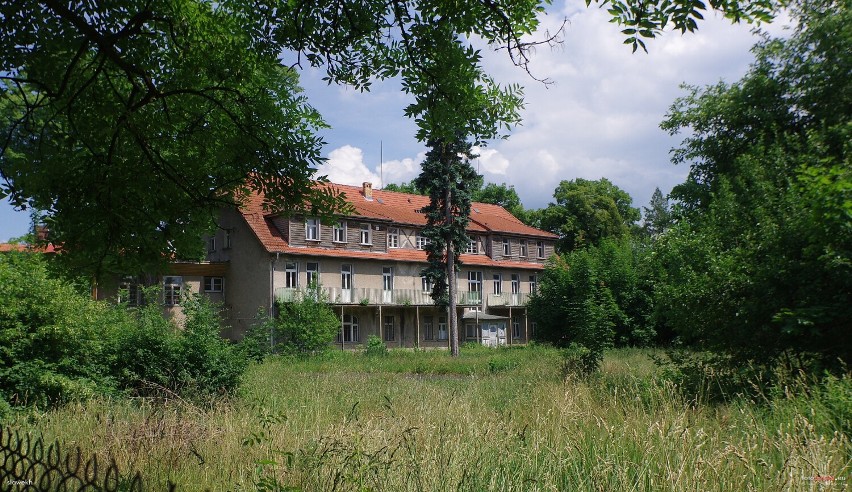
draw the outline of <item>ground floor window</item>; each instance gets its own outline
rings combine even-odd
[[[424,319],[424,340],[434,340],[433,316],[425,316]]]
[[[521,322],[520,318],[517,317],[512,319],[512,338],[515,339],[520,339],[521,337]]]
[[[204,277],[204,291],[212,293],[219,293],[223,292],[224,278],[222,277]]]
[[[143,305],[143,290],[137,278],[133,277],[125,277],[122,281],[119,288],[118,303],[126,302],[129,307],[135,307]]]
[[[163,288],[164,304],[167,306],[174,306],[179,304],[181,295],[182,284],[183,282],[182,277],[178,276],[164,276]]]
[[[384,341],[391,341],[395,340],[395,316],[384,316]]]
[[[476,330],[478,325],[477,325],[473,323],[469,323],[465,325],[466,331],[466,338],[470,339],[474,339],[478,337],[477,336]]]
[[[440,317],[438,325],[438,340],[448,340],[447,323],[446,317]]]
[[[536,322],[530,322],[530,336],[533,337],[536,335]]]
[[[339,333],[337,338],[339,343],[341,341],[348,342],[355,342],[359,341],[359,326],[358,319],[356,316],[345,314],[342,319],[342,334]]]

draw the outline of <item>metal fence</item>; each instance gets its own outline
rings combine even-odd
[[[57,441],[46,446],[42,437],[0,427],[0,490],[9,492],[26,491],[66,491],[141,492],[145,490],[142,478],[139,472],[122,474],[114,460],[110,459],[105,465],[99,462],[96,454],[85,460],[79,446],[70,451],[63,449]],[[176,486],[170,482],[167,488],[168,492],[175,492]]]

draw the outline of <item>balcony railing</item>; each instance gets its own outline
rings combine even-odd
[[[396,289],[389,291],[378,289],[361,288],[345,289],[334,287],[320,287],[320,291],[325,299],[331,304],[358,305],[392,305],[396,306],[433,305],[434,302],[429,293],[418,289]],[[528,294],[489,294],[485,295],[481,292],[472,292],[465,291],[457,293],[457,305],[462,306],[483,306],[483,299],[490,306],[524,306],[528,299]],[[294,302],[314,293],[313,291],[302,288],[278,288],[275,292],[276,299],[281,302]]]

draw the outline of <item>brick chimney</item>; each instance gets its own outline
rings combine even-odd
[[[362,185],[362,192],[365,197],[368,201],[373,199],[372,188],[372,183],[370,182],[363,182]]]
[[[47,242],[49,235],[49,230],[47,226],[43,225],[35,225],[35,233],[37,241],[42,242]]]

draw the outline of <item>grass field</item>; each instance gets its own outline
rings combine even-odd
[[[91,401],[48,412],[18,417],[13,426],[117,459],[121,469],[139,469],[148,483],[176,482],[181,490],[275,490],[276,485],[311,491],[352,490],[423,491],[488,490],[547,491],[768,490],[843,490],[849,486],[852,447],[847,436],[822,411],[796,395],[755,403],[744,401],[721,406],[694,405],[683,398],[672,384],[659,377],[645,350],[616,350],[607,354],[600,375],[587,380],[563,379],[559,351],[544,347],[500,349],[465,347],[457,361],[444,352],[394,352],[380,359],[339,352],[318,360],[270,359],[249,369],[239,395],[203,408],[175,398],[164,404],[141,400]]]

